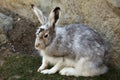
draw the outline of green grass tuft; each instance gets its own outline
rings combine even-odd
[[[46,75],[38,73],[37,70],[39,67],[41,63],[41,60],[39,56],[34,56],[23,54],[25,55],[21,54],[15,54],[17,55],[13,55],[9,57],[5,57],[5,61],[6,61],[2,67],[0,67],[0,78],[1,76],[3,80],[119,80],[120,78],[120,71],[119,69],[111,68],[110,68],[109,72],[103,75],[95,77],[87,77],[89,78],[81,77],[68,77],[59,75],[58,73],[50,75]]]

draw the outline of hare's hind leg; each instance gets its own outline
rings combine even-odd
[[[78,71],[74,68],[70,67],[66,67],[62,69],[62,71],[61,69],[59,73],[62,75],[71,76],[77,76],[75,77],[79,76]]]
[[[102,74],[106,72],[107,71],[107,67],[103,65],[101,67],[97,67],[95,62],[92,61],[88,58],[82,58],[77,62],[76,63],[74,66],[74,68],[72,67],[66,67],[59,71],[61,72],[58,72],[62,75],[71,76],[86,76],[86,77],[90,76],[94,76]],[[96,61],[97,63],[97,60]]]
[[[79,76],[87,76],[85,77],[90,76],[95,76],[103,74],[106,72],[107,72],[107,67],[105,65],[101,63],[101,66],[98,66],[100,61],[101,61],[103,60],[96,58],[98,59],[94,59],[97,61],[94,61],[89,58],[81,58],[78,62],[76,66],[76,68],[79,72],[78,71]]]
[[[63,68],[60,72],[61,75],[72,76],[83,76],[84,69],[83,71],[84,67],[84,63],[86,63],[86,58],[82,58],[76,62],[73,66],[74,67],[67,67]]]

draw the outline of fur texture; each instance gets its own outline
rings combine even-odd
[[[57,72],[58,70],[61,75],[72,76],[94,76],[102,74],[106,72],[107,72],[107,68],[104,64],[105,57],[106,53],[105,53],[107,48],[106,47],[104,42],[100,35],[94,30],[84,25],[80,24],[74,24],[68,25],[64,27],[55,27],[55,23],[58,21],[60,8],[58,7],[57,7],[51,11],[50,16],[49,14],[48,22],[46,22],[46,20],[45,16],[43,16],[42,12],[36,7],[34,6],[32,6],[33,9],[39,20],[39,21],[43,23],[41,27],[37,30],[36,35],[35,48],[42,52],[40,53],[43,59],[42,61],[42,65],[39,67],[38,72],[40,72],[44,74],[52,74]],[[49,62],[51,64],[54,66],[50,69],[46,69],[46,68]],[[39,14],[40,16],[37,15]],[[41,17],[42,15],[43,17]]]

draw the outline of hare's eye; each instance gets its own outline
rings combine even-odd
[[[44,38],[47,38],[48,36],[48,34],[46,34],[45,33]]]

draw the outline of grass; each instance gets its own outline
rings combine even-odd
[[[16,54],[14,55],[9,56],[11,57],[6,57],[4,58],[6,62],[4,64],[1,68],[0,66],[0,77],[4,80],[120,80],[120,71],[119,69],[111,68],[110,68],[109,72],[103,75],[95,77],[87,77],[89,78],[83,77],[72,77],[62,76],[57,73],[56,74],[48,75],[41,74],[37,72],[37,70],[41,63],[41,60],[39,56],[25,55],[27,54],[22,55],[24,54]]]

